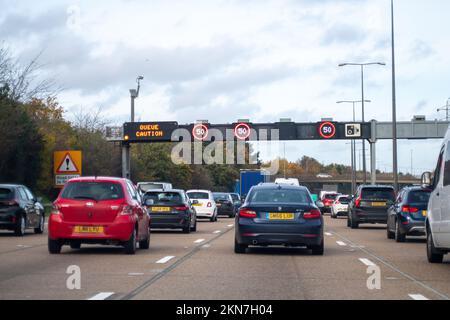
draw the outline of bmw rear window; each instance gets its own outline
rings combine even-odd
[[[0,200],[12,200],[14,197],[14,191],[12,189],[8,188],[0,188]]]
[[[88,200],[103,201],[123,199],[124,195],[121,185],[117,183],[107,182],[72,182],[67,185],[63,191],[61,197],[65,199],[78,200]]]
[[[249,196],[249,202],[254,204],[259,203],[284,203],[307,204],[311,204],[312,202],[310,195],[306,191],[300,190],[290,190],[268,189],[255,189]]]
[[[367,200],[379,200],[394,201],[395,199],[395,194],[393,189],[387,188],[364,188],[362,191],[362,199]]]
[[[431,192],[430,191],[422,190],[418,190],[416,191],[411,191],[409,194],[408,199],[408,203],[413,204],[427,204],[429,200]]]
[[[176,192],[146,192],[143,197],[144,201],[148,200],[150,199],[154,201],[154,205],[166,205],[177,204],[181,204],[184,202],[184,198],[180,193]]]
[[[204,192],[191,192],[187,193],[187,194],[190,199],[206,200],[209,199],[209,194]]]

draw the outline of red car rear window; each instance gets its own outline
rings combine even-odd
[[[107,182],[74,182],[68,184],[63,191],[61,196],[63,199],[82,200],[89,200],[102,201],[123,199],[124,195],[122,187],[119,183]]]

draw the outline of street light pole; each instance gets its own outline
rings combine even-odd
[[[361,82],[362,104],[362,122],[365,122],[365,118],[364,113],[365,106],[364,101],[365,101],[364,96],[364,67],[366,66],[373,65],[377,65],[384,66],[387,64],[380,62],[372,62],[368,63],[345,63],[339,64],[339,67],[350,66],[360,66],[361,68]],[[363,183],[366,184],[367,182],[367,173],[365,151],[365,141],[363,138]]]
[[[450,107],[450,97],[447,101],[446,106],[444,106],[440,108],[437,109],[437,112],[444,111],[446,111],[446,121],[449,122],[450,118],[450,113],[449,115]]]
[[[397,128],[396,105],[396,85],[395,62],[395,47],[394,12],[394,4],[393,0],[391,0],[391,29],[392,51],[392,120],[393,142],[393,166],[394,188],[397,193],[399,191],[398,176],[398,166],[397,143]]]

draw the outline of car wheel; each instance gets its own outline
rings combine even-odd
[[[350,225],[351,229],[358,229],[359,227],[359,223],[355,221],[355,220],[352,214],[350,216]]]
[[[53,240],[49,238],[48,239],[48,250],[50,254],[60,254],[62,247],[61,242],[57,240]]]
[[[42,215],[40,218],[39,226],[38,227],[34,229],[35,234],[42,234],[44,232],[45,220],[44,216]]]
[[[396,242],[401,243],[401,242],[405,242],[406,238],[406,235],[402,233],[401,234],[400,225],[398,219],[396,220],[395,237]]]
[[[395,237],[395,233],[391,231],[390,232],[389,225],[388,223],[386,230],[387,228],[387,238],[390,239],[394,239]]]
[[[76,250],[81,248],[81,241],[71,241],[70,244],[70,248]]]
[[[210,218],[210,222],[215,222],[216,220],[216,216],[214,215]]]
[[[190,223],[187,225],[189,226],[183,227],[182,231],[184,232],[182,233],[189,234],[191,231]]]
[[[243,244],[239,244],[235,238],[234,251],[234,252],[238,254],[242,254],[246,253],[246,248],[247,250],[248,246]]]
[[[197,221],[195,221],[194,226],[191,227],[191,230],[192,232],[196,232],[197,230]]]
[[[431,230],[428,230],[427,235],[427,257],[429,262],[432,263],[442,263],[443,261],[443,254],[441,253],[435,248]]]
[[[136,229],[134,228],[129,240],[124,243],[124,247],[125,253],[130,255],[135,254],[137,245],[136,244]]]
[[[350,220],[350,218],[351,214],[349,213],[348,212],[347,219],[347,227],[351,227]]]
[[[149,249],[150,243],[150,229],[149,231],[146,239],[139,241],[139,248],[142,249],[147,249],[145,250]]]
[[[312,255],[321,256],[324,254],[324,243],[322,240],[322,242],[319,246],[315,246],[311,247]]]
[[[21,237],[25,235],[26,227],[26,220],[24,215],[20,215],[19,219],[17,220],[14,232],[16,236]]]

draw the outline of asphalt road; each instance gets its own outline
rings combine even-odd
[[[47,251],[47,236],[30,233],[22,238],[14,237],[10,232],[0,231],[0,299],[193,299],[197,300],[220,299],[256,300],[261,299],[338,299],[448,299],[450,295],[450,257],[441,265],[433,265],[426,262],[425,238],[414,238],[400,244],[387,239],[384,226],[363,226],[357,230],[346,228],[346,219],[333,220],[326,216],[325,253],[324,257],[312,256],[307,250],[287,248],[251,248],[245,255],[237,255],[233,253],[234,219],[222,218],[216,223],[200,222],[197,232],[186,235],[176,231],[152,231],[150,250],[139,250],[135,256],[124,255],[121,247],[93,246],[83,246],[81,250],[72,250],[68,247],[64,247],[61,255],[49,255]],[[81,273],[81,289],[68,290],[66,283],[68,278],[67,269],[71,265],[79,266]],[[380,271],[380,289],[368,289],[367,282],[369,277],[368,268]]]

